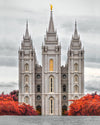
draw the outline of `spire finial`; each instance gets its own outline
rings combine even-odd
[[[77,27],[77,21],[75,19],[75,25],[74,36],[78,36]]]
[[[28,19],[26,22],[26,29],[28,29]]]
[[[49,27],[48,31],[50,32],[54,32],[54,28],[53,17],[53,13],[52,15],[53,11],[52,10],[53,6],[51,4],[50,6],[51,10],[50,15]]]
[[[28,26],[28,19],[26,22],[26,27],[25,38],[29,38]]]
[[[51,12],[53,8],[53,5],[51,3],[50,6]]]
[[[77,21],[75,19],[75,25],[74,36],[72,37],[76,38],[80,38],[79,37],[77,29]]]
[[[75,31],[77,34],[77,21],[75,19]]]

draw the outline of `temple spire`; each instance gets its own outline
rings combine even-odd
[[[28,20],[26,23],[26,28],[25,37],[26,39],[29,38],[28,26]]]
[[[77,27],[77,23],[75,19],[75,27],[74,34],[74,38],[78,38],[79,37],[78,34]]]
[[[54,32],[54,28],[53,17],[53,13],[52,15],[53,11],[52,10],[53,6],[51,4],[50,7],[51,11],[50,14],[50,18],[49,25],[48,32],[52,32],[50,33]]]
[[[48,29],[46,32],[45,43],[46,44],[51,44],[54,45],[52,44],[58,45],[58,40],[57,33],[54,28],[53,17],[53,10],[52,12],[53,6],[51,4],[50,9],[50,17]]]
[[[75,20],[75,26],[74,35],[72,35],[72,40],[71,41],[70,48],[74,50],[77,49],[75,50],[81,49],[81,45],[80,36],[78,35],[77,26],[77,22]]]
[[[77,23],[75,19],[75,33],[77,33]]]

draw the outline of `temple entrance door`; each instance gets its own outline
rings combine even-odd
[[[40,116],[41,114],[41,106],[39,104],[36,108],[36,109],[39,113]]]
[[[62,107],[62,115],[64,115],[64,112],[67,111],[67,106],[65,105],[63,106]]]

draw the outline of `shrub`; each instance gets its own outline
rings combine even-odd
[[[83,116],[92,116],[92,115],[96,116],[100,116],[100,95],[98,95],[96,93],[92,94],[88,94],[85,96],[77,100],[69,100],[74,102],[69,106],[69,109],[66,113],[65,111],[66,116],[68,113],[69,116],[73,115],[78,116],[82,115]]]
[[[32,106],[25,104],[26,103],[19,104],[17,100],[15,100],[13,95],[10,94],[8,95],[9,94],[5,95],[2,93],[0,96],[0,115],[38,115],[38,112],[34,110]]]

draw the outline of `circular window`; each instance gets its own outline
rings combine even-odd
[[[66,74],[63,74],[63,79],[67,78],[66,77]]]
[[[64,94],[63,99],[66,100],[66,96]]]
[[[41,77],[40,74],[37,74],[37,79],[39,79]]]
[[[37,99],[38,100],[42,99],[41,98],[38,94]]]

